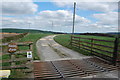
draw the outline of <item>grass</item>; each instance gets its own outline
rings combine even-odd
[[[3,53],[7,53],[8,47],[6,46],[0,46],[2,47],[2,51]]]
[[[74,50],[82,54],[86,55],[90,55],[90,51],[82,50],[84,49],[75,48],[70,45],[71,37],[72,36],[67,34],[65,35],[61,35],[57,36],[54,38],[56,42],[57,42],[62,45],[66,47]],[[90,38],[97,39],[106,40],[113,41],[116,39],[112,37],[107,37],[97,36],[93,36],[89,35],[91,36],[85,35],[73,35],[77,37]],[[114,43],[108,42],[97,41],[93,41],[93,43],[95,43],[108,46],[114,47]],[[107,50],[108,51],[113,52],[113,49],[112,49],[105,47],[98,46],[94,46],[92,47],[98,48],[103,50]],[[97,50],[93,49],[93,50],[98,52],[102,54],[104,54],[108,56],[112,56],[112,54],[111,54]],[[91,42],[91,40],[81,39],[81,41]],[[82,42],[81,44],[88,45],[86,46],[90,46],[92,45],[88,44]],[[91,49],[89,48],[85,47],[88,49]],[[82,45],[81,47],[83,47]]]
[[[21,42],[32,41],[33,43],[33,59],[35,60],[39,60],[40,59],[37,54],[36,43],[37,40],[45,36],[50,35],[52,34],[37,33],[31,33],[29,34],[17,42]],[[21,47],[20,49],[24,50],[28,50],[28,47]]]
[[[10,59],[10,55],[6,54],[1,56],[0,55],[0,60]]]
[[[48,34],[44,33],[31,33],[27,35],[19,40],[16,41],[19,42],[25,42],[29,41],[33,42],[33,59],[35,60],[39,60],[40,59],[37,54],[36,43],[37,40],[48,35],[52,35],[50,34],[46,33]],[[17,69],[12,69],[12,71],[10,77],[11,78],[18,78],[26,76],[25,75],[22,71],[19,71],[22,69],[15,70]],[[0,56],[0,59],[5,60],[11,59],[10,58],[9,54],[5,54],[5,55]],[[19,50],[29,50],[29,47],[25,46],[21,46],[20,45]],[[25,61],[20,61],[16,62],[16,65],[24,64],[27,62]],[[23,58],[27,56],[24,55],[20,55],[16,54],[16,58]],[[0,65],[5,66],[9,66],[12,64],[8,63],[4,63],[0,64]],[[6,46],[2,47],[6,50],[4,51],[7,51],[6,48],[7,50]],[[27,53],[22,53],[25,54]]]
[[[19,46],[19,50],[29,50],[29,46]]]
[[[83,54],[89,56],[89,54],[86,54],[87,52],[83,50],[80,50],[71,46],[70,43],[71,39],[70,35],[58,35],[60,36],[56,36],[54,39],[55,41],[64,46],[68,48]]]
[[[23,70],[17,69],[12,69],[11,72],[11,76],[10,74],[9,78],[24,78],[26,74],[21,71]]]

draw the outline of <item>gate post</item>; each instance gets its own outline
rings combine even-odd
[[[73,35],[71,35],[71,39],[70,44],[72,46]]]
[[[112,61],[113,60],[112,62],[115,66],[116,64],[116,62],[118,54],[118,46],[119,38],[116,38],[114,42],[114,49],[113,53],[113,57]]]
[[[13,68],[16,64],[14,61],[16,57],[15,58],[15,53],[11,53],[11,62],[12,60],[11,64],[11,68],[12,70],[12,66]]]

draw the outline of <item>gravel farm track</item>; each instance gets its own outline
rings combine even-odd
[[[79,59],[88,58],[88,57],[81,54],[70,49],[66,48],[55,42],[53,38],[57,35],[51,35],[46,37],[39,39],[41,40],[38,40],[36,44],[38,52],[38,54],[41,60],[44,61],[50,61],[59,60],[74,59]]]

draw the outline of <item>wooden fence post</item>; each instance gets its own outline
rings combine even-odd
[[[29,49],[31,49],[31,44],[29,44]]]
[[[72,42],[73,38],[71,34],[71,40],[70,44],[72,47]]]
[[[14,63],[15,58],[15,54],[13,53],[11,53],[11,62],[12,60],[11,64],[11,68],[15,66],[15,61]]]
[[[112,62],[115,66],[116,64],[116,62],[118,54],[118,45],[119,39],[117,37],[114,42],[114,49],[113,53],[113,57],[112,61],[113,60]]]
[[[33,44],[30,45],[30,50],[33,50]]]

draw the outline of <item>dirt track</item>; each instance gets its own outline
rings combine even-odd
[[[58,60],[73,59],[79,59],[88,58],[88,57],[83,55],[79,53],[64,47],[55,42],[53,39],[56,35],[53,35],[49,36],[42,38],[41,39],[37,41],[36,46],[37,46],[38,54],[39,56],[42,61],[51,61]]]

